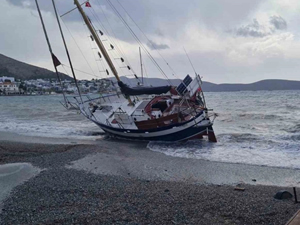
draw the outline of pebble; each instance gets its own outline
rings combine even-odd
[[[4,201],[2,213],[0,215],[0,224],[89,224],[207,224],[285,224],[299,208],[292,200],[282,201],[274,201],[273,194],[277,192],[279,187],[242,185],[247,189],[247,193],[243,194],[232,190],[233,186],[223,185],[192,184],[183,182],[174,182],[146,180],[117,176],[103,175],[98,175],[66,168],[68,164],[98,150],[96,147],[84,146],[57,146],[24,144],[19,146],[13,145],[14,149],[21,148],[27,149],[28,153],[17,154],[13,157],[13,147],[10,158],[6,156],[5,161],[23,161],[30,162],[34,165],[46,169],[37,176],[15,188],[9,197]],[[35,152],[30,156],[30,151]]]

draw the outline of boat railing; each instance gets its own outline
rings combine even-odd
[[[121,123],[120,124],[117,120],[117,123],[119,127],[119,128],[124,129],[124,128]]]
[[[74,97],[78,103],[79,104],[83,104],[88,103],[93,101],[93,102],[97,101],[102,100],[105,102],[107,101],[111,102],[110,98],[113,97],[117,97],[115,96],[119,97],[119,94],[118,93],[116,94],[102,95],[98,97],[92,98],[88,95],[84,95],[81,97],[85,97],[88,99],[84,99],[81,103],[81,98],[80,100],[79,96]]]
[[[121,124],[121,123],[116,120],[115,120],[119,127],[119,128],[124,129],[124,128]],[[111,127],[112,127],[112,126],[108,119],[106,119],[106,124]]]
[[[106,119],[106,123],[108,126],[112,126],[108,119]]]
[[[127,112],[123,110],[121,109],[123,108],[118,107],[120,108],[116,109],[117,110],[113,113],[116,114],[127,114]]]

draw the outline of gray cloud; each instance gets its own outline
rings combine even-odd
[[[147,45],[151,50],[155,50],[153,49],[158,50],[169,49],[169,46],[165,44],[158,44],[151,40],[149,40],[147,44]]]
[[[266,31],[263,26],[259,24],[259,22],[255,19],[254,18],[252,23],[245,26],[242,26],[236,30],[235,34],[238,36],[249,37],[264,37],[271,34],[271,32],[270,31]]]
[[[245,26],[242,26],[232,31],[233,30],[229,31],[235,33],[235,35],[245,37],[255,37],[259,38],[271,35],[277,31],[275,30],[285,30],[287,27],[287,22],[280,16],[271,16],[269,21],[269,25],[263,25],[258,22],[257,19],[253,19],[253,22]]]
[[[270,24],[274,25],[274,27],[278,30],[285,30],[287,27],[287,22],[280,16],[271,16],[270,19]]]
[[[160,30],[159,28],[155,30],[155,34],[159,36],[164,37],[164,35],[162,31],[161,32],[161,28]]]
[[[177,46],[188,45],[189,54],[197,70],[208,80],[214,82],[250,82],[262,79],[282,78],[299,80],[299,55],[297,49],[300,45],[298,38],[289,40],[293,47],[280,40],[272,35],[284,33],[297,34],[300,28],[297,24],[299,16],[292,7],[282,10],[280,16],[275,16],[279,10],[270,1],[252,0],[244,0],[242,4],[238,4],[234,1],[226,0],[192,0],[188,1],[178,0],[140,0],[121,0],[112,2],[143,43],[147,44],[152,49],[156,48],[165,49],[162,54],[175,71],[177,76],[183,78],[185,74],[193,72],[183,52],[178,50]],[[0,52],[5,55],[32,64],[53,69],[47,46],[37,12],[34,0],[2,0],[1,5],[0,21],[9,21],[9,24],[0,22],[0,28],[3,34],[0,38]],[[84,8],[96,28],[102,30],[106,36],[116,36],[122,48],[133,68],[139,68],[139,60],[134,40],[126,28],[118,18],[106,1],[96,0],[90,0],[92,8]],[[65,28],[64,23],[68,28],[83,51],[94,71],[99,71],[91,51],[89,33],[84,26],[79,11],[75,10],[63,18],[64,24],[62,24],[75,68],[88,72],[90,70],[78,50],[72,38]],[[52,0],[39,0],[53,50],[63,63],[67,61],[55,18],[53,13]],[[55,0],[60,15],[74,8],[73,0]],[[153,65],[150,59],[143,57],[149,75],[154,77],[160,75]],[[164,61],[153,51],[153,55],[168,76],[172,73]],[[148,41],[126,14],[118,2],[120,2],[143,31],[152,41]],[[256,18],[256,15],[268,15],[269,11],[276,12],[264,22],[250,19],[245,23],[246,18]],[[235,44],[233,36],[250,37],[257,38],[240,38]],[[90,78],[83,74],[79,73],[79,79]],[[99,20],[99,24],[92,13],[94,9]],[[222,32],[230,29],[230,35]],[[20,34],[22,34],[22,42],[20,42]],[[283,18],[289,18],[288,23]],[[288,26],[289,32],[284,31]],[[262,3],[267,8],[261,7]],[[112,29],[115,35],[111,35]]]
[[[6,0],[8,3],[21,8],[26,9],[30,9],[34,12],[37,10],[35,1],[33,0]],[[75,7],[73,1],[67,1],[55,0],[56,5],[58,13],[58,14],[62,14],[66,12]],[[43,1],[40,0],[38,1],[40,9],[44,12],[49,12],[53,14],[54,16],[54,13],[53,4],[51,0]],[[80,17],[78,13],[73,12],[64,17],[65,22],[66,21],[80,21]]]

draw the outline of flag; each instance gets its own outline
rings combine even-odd
[[[87,1],[85,5],[87,7],[91,7],[91,4]]]
[[[52,58],[54,66],[57,67],[57,66],[61,65],[61,63],[56,56],[52,53]]]

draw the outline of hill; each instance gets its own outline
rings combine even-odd
[[[253,83],[247,84],[216,84],[208,82],[203,82],[203,90],[207,92],[216,92],[239,91],[247,91],[270,90],[300,90],[300,81],[280,80],[264,80]],[[9,76],[24,80],[43,78],[42,79],[48,78],[52,78],[56,79],[56,74],[49,70],[21,62],[0,54],[0,76]],[[144,82],[145,86],[156,86],[171,85],[176,86],[182,81],[178,79],[174,79],[170,80],[170,84],[167,80],[159,78],[144,78]],[[136,86],[137,80],[133,78],[121,77],[121,80],[131,86]],[[66,79],[70,80],[72,78],[64,74],[60,74],[62,79]]]
[[[207,92],[223,92],[244,91],[248,91],[271,90],[300,90],[300,81],[281,80],[271,79],[269,80],[264,80],[248,84],[216,84],[204,81],[202,86],[204,91]],[[146,86],[155,86],[170,85],[166,80],[158,78],[144,78],[144,82]],[[130,79],[126,77],[121,77],[121,80],[126,83],[132,86],[136,85],[136,79]],[[178,79],[174,79],[169,81],[172,83],[170,84],[174,85],[178,85],[181,81]]]
[[[254,91],[267,90],[271,91],[276,90],[300,90],[300,81],[296,81],[273,79],[269,79],[271,80],[264,80],[248,84],[216,84],[205,82],[204,81],[203,88],[205,91],[216,92],[238,91]]]
[[[4,55],[0,54],[0,77],[5,76],[11,77],[15,77],[17,79],[27,80],[40,78],[43,79],[48,78],[52,78],[56,79],[57,78],[56,73],[53,72],[49,70],[35,66],[24,63],[14,59],[8,57]],[[68,79],[68,80],[72,79],[72,78],[64,74],[60,73],[61,79]]]

